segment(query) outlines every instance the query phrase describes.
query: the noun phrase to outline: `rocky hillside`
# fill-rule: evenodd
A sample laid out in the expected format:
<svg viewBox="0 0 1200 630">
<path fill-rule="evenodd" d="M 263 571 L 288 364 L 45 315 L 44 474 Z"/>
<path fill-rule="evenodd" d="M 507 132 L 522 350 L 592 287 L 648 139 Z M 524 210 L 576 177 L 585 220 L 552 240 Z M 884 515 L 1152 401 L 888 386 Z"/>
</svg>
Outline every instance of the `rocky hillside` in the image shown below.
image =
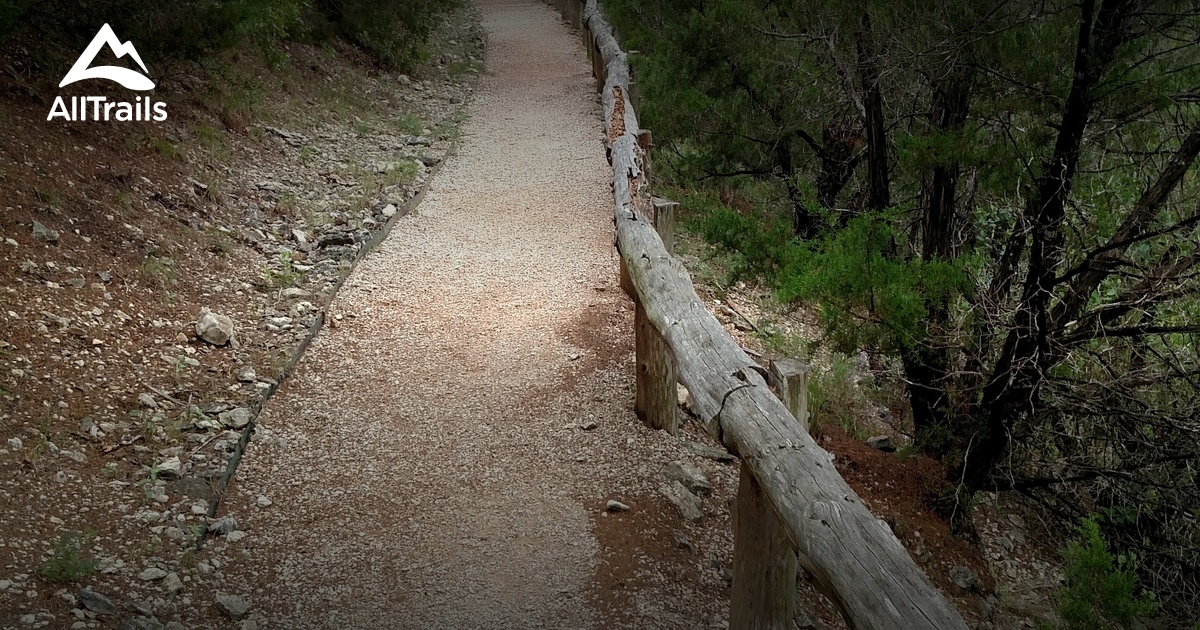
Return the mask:
<svg viewBox="0 0 1200 630">
<path fill-rule="evenodd" d="M 212 519 L 231 462 L 249 434 L 245 429 L 317 327 L 357 314 L 325 312 L 325 305 L 360 254 L 415 197 L 454 144 L 465 103 L 481 70 L 484 40 L 476 15 L 464 9 L 433 36 L 433 59 L 411 75 L 380 71 L 370 58 L 348 45 L 285 44 L 282 62 L 251 48 L 231 51 L 223 64 L 188 70 L 155 94 L 172 112 L 166 123 L 47 122 L 45 94 L 54 94 L 11 65 L 0 83 L 0 408 L 0 627 L 178 627 L 198 607 L 216 607 L 240 619 L 240 594 L 221 592 L 221 569 L 242 551 L 232 543 L 215 552 L 203 545 L 214 535 L 236 544 L 241 536 L 234 521 Z M 256 509 L 271 509 L 271 497 L 261 496 Z"/>
</svg>

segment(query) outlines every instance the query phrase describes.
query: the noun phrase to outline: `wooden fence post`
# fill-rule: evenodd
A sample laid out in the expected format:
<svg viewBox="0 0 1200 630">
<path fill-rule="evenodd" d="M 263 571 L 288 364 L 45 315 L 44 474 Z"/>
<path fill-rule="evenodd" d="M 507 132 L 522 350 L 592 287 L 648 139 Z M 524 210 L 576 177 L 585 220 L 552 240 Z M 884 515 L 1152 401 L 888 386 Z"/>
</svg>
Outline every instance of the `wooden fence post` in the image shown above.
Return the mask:
<svg viewBox="0 0 1200 630">
<path fill-rule="evenodd" d="M 583 44 L 587 56 L 590 62 L 592 54 L 592 49 L 590 44 L 591 40 L 591 30 L 585 25 L 581 30 Z"/>
<path fill-rule="evenodd" d="M 676 385 L 678 381 L 676 364 L 665 341 L 648 318 L 640 301 L 635 301 L 636 391 L 635 398 L 635 411 L 647 426 L 654 429 L 664 430 L 673 435 L 679 430 L 678 397 Z"/>
<path fill-rule="evenodd" d="M 597 91 L 603 91 L 604 79 L 602 78 L 601 69 L 603 66 L 602 56 L 599 51 L 594 35 L 590 31 L 586 31 L 586 44 L 588 52 L 588 57 L 591 62 L 593 75 L 597 82 Z"/>
<path fill-rule="evenodd" d="M 652 134 L 650 130 L 646 129 L 641 129 L 638 133 L 637 138 L 639 146 L 642 151 L 642 169 L 644 173 L 645 181 L 645 186 L 647 190 L 651 190 L 651 180 L 652 170 L 650 149 L 652 145 Z M 632 98 L 632 91 L 630 95 Z"/>
<path fill-rule="evenodd" d="M 744 462 L 741 466 L 739 488 L 735 501 L 733 518 L 734 540 L 733 578 L 730 605 L 730 630 L 789 630 L 794 627 L 797 563 L 797 555 L 779 518 L 770 504 L 762 488 Z"/>
<path fill-rule="evenodd" d="M 652 196 L 651 202 L 654 209 L 654 225 L 663 243 L 665 251 L 669 254 L 674 255 L 674 231 L 678 202 Z"/>
<path fill-rule="evenodd" d="M 673 435 L 679 431 L 679 422 L 677 385 L 678 379 L 676 362 L 663 338 L 650 321 L 634 291 L 635 313 L 636 385 L 635 412 L 651 428 L 664 430 Z M 659 198 L 654 204 L 655 211 L 654 224 L 665 244 L 671 237 L 674 224 L 674 207 L 679 204 Z M 628 276 L 623 264 L 621 268 Z"/>
<path fill-rule="evenodd" d="M 585 29 L 584 34 L 584 44 L 588 59 L 592 66 L 593 76 L 595 76 L 595 69 L 596 67 L 594 58 L 595 50 L 592 33 L 588 30 Z"/>
<path fill-rule="evenodd" d="M 810 416 L 808 408 L 808 377 L 810 369 L 806 364 L 792 359 L 777 359 L 770 362 L 768 376 L 771 385 L 777 389 L 780 398 L 791 413 L 800 423 L 806 433 L 810 431 Z"/>
<path fill-rule="evenodd" d="M 598 49 L 597 50 L 594 55 L 595 63 L 596 67 L 595 74 L 598 84 L 598 91 L 603 90 L 607 79 L 607 73 L 605 63 Z"/>
</svg>

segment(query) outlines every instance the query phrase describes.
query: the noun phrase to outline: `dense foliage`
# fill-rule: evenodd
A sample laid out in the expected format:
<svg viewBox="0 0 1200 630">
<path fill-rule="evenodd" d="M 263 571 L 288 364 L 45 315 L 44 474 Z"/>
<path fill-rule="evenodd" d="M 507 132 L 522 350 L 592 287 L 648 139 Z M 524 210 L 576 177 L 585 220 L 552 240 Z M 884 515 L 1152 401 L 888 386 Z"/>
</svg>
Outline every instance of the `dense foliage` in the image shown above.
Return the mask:
<svg viewBox="0 0 1200 630">
<path fill-rule="evenodd" d="M 783 300 L 812 302 L 824 313 L 831 341 L 888 355 L 903 369 L 917 444 L 946 462 L 956 490 L 946 504 L 955 517 L 978 490 L 1022 491 L 1068 522 L 1096 512 L 1105 534 L 1121 552 L 1138 549 L 1143 574 L 1171 611 L 1195 610 L 1200 598 L 1200 461 L 1200 168 L 1200 8 L 1172 0 L 864 2 L 733 0 L 610 0 L 605 3 L 634 59 L 645 127 L 654 128 L 660 163 L 676 185 L 719 203 L 690 203 L 704 236 L 738 252 L 742 270 L 773 282 Z"/>
<path fill-rule="evenodd" d="M 0 42 L 20 32 L 37 33 L 44 37 L 62 36 L 82 46 L 94 35 L 99 24 L 110 23 L 122 40 L 134 40 L 141 53 L 159 61 L 171 59 L 195 60 L 248 40 L 269 46 L 289 37 L 316 38 L 339 36 L 374 54 L 381 63 L 394 68 L 407 68 L 420 61 L 424 53 L 423 42 L 437 22 L 438 17 L 460 0 L 50 0 L 38 3 L 31 0 L 0 0 Z"/>
<path fill-rule="evenodd" d="M 1113 556 L 1095 518 L 1084 519 L 1078 531 L 1078 538 L 1070 543 L 1065 552 L 1066 567 L 1065 574 L 1066 585 L 1059 603 L 1059 613 L 1066 627 L 1072 630 L 1093 630 L 1101 628 L 1127 628 L 1141 618 L 1152 614 L 1156 607 L 1152 599 L 1137 594 L 1136 578 L 1131 568 L 1136 562 L 1136 556 L 1121 554 Z"/>
</svg>

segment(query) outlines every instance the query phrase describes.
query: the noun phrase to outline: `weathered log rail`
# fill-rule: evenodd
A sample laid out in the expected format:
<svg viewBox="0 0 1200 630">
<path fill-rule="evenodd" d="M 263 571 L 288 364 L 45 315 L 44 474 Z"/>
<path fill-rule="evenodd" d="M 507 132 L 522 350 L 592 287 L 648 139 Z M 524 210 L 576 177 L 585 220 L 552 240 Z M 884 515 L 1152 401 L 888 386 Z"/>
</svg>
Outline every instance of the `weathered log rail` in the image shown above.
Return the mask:
<svg viewBox="0 0 1200 630">
<path fill-rule="evenodd" d="M 797 563 L 812 575 L 820 589 L 837 604 L 852 628 L 967 628 L 957 609 L 934 587 L 885 523 L 874 517 L 834 468 L 831 456 L 809 437 L 804 399 L 804 370 L 793 364 L 776 364 L 771 375 L 788 404 L 782 402 L 768 389 L 767 374 L 731 338 L 698 298 L 686 269 L 671 255 L 673 206 L 650 197 L 648 189 L 649 133 L 640 130 L 631 97 L 632 82 L 626 56 L 594 0 L 548 0 L 582 35 L 601 94 L 614 181 L 616 237 L 621 259 L 622 284 L 636 302 L 637 368 L 636 410 L 649 425 L 674 432 L 678 425 L 675 384 L 677 378 L 690 391 L 696 412 L 709 433 L 741 458 L 741 481 L 734 509 L 735 553 L 730 622 L 732 628 L 793 628 Z"/>
</svg>

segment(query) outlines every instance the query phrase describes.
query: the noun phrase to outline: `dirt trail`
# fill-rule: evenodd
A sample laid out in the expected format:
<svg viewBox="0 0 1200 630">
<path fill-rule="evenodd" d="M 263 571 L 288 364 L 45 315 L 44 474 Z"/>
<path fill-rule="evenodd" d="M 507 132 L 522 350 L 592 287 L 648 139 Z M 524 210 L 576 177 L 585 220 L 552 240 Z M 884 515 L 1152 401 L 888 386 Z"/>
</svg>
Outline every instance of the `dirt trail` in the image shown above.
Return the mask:
<svg viewBox="0 0 1200 630">
<path fill-rule="evenodd" d="M 233 513 L 249 536 L 234 543 L 219 537 L 210 544 L 226 592 L 247 596 L 260 627 L 556 628 L 708 626 L 725 608 L 720 561 L 728 558 L 728 515 L 721 499 L 732 491 L 732 467 L 690 456 L 680 440 L 642 428 L 632 414 L 631 307 L 615 284 L 610 188 L 593 82 L 577 37 L 541 1 L 481 1 L 489 36 L 489 73 L 480 86 L 459 152 L 437 176 L 423 204 L 355 271 L 330 310 L 341 325 L 321 333 L 290 382 L 269 402 L 222 513 Z M 705 528 L 685 523 L 656 492 L 659 469 L 674 458 L 708 466 L 716 489 Z M 602 510 L 608 497 L 628 502 L 635 509 L 612 517 Z"/>
</svg>

